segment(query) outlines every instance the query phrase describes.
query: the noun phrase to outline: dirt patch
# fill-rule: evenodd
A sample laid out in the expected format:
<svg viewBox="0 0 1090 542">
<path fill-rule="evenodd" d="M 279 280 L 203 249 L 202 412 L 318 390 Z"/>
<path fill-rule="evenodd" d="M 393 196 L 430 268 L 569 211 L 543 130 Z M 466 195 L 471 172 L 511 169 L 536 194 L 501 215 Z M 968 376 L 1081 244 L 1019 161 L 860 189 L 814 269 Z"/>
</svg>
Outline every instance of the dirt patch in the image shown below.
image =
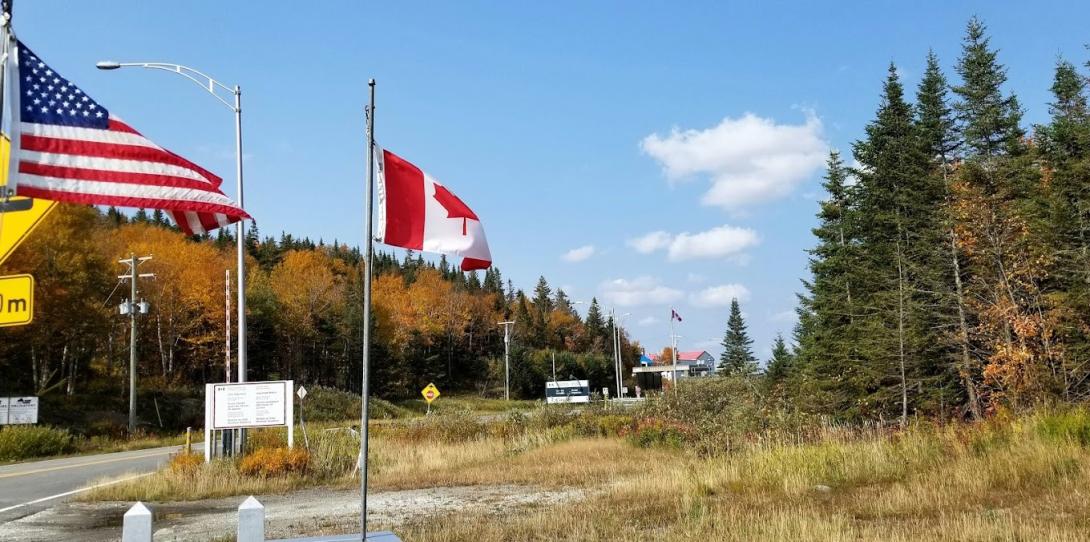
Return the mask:
<svg viewBox="0 0 1090 542">
<path fill-rule="evenodd" d="M 369 526 L 395 527 L 407 521 L 459 511 L 481 513 L 514 507 L 545 506 L 583 498 L 586 491 L 577 489 L 549 490 L 531 486 L 496 485 L 492 486 L 462 486 L 373 493 L 369 496 Z M 266 508 L 266 537 L 270 539 L 355 532 L 359 527 L 359 492 L 315 489 L 280 495 L 257 496 Z M 102 542 L 120 539 L 121 517 L 131 504 L 114 502 L 98 503 L 69 502 L 6 524 L 0 524 L 0 541 L 17 541 L 77 539 L 83 542 Z M 148 504 L 155 514 L 155 541 L 202 541 L 235 537 L 237 508 L 244 496 L 204 501 L 155 503 Z"/>
</svg>

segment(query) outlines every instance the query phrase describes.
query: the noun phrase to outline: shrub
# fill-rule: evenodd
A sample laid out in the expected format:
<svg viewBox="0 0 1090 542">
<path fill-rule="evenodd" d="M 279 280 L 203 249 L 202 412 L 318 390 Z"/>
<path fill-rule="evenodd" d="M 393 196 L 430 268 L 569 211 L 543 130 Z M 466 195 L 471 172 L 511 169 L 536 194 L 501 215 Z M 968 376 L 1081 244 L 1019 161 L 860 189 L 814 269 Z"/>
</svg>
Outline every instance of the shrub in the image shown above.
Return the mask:
<svg viewBox="0 0 1090 542">
<path fill-rule="evenodd" d="M 308 453 L 301 449 L 275 448 L 260 448 L 242 458 L 239 463 L 239 472 L 245 475 L 268 477 L 290 474 L 301 474 L 306 470 L 310 458 Z"/>
<path fill-rule="evenodd" d="M 307 469 L 308 473 L 318 479 L 328 480 L 355 473 L 359 452 L 359 437 L 357 432 L 345 430 L 328 430 L 318 432 L 311 437 L 311 454 Z"/>
<path fill-rule="evenodd" d="M 601 437 L 619 436 L 623 434 L 629 434 L 633 428 L 634 420 L 631 416 L 615 414 L 604 414 L 599 411 L 588 410 L 583 411 L 572 421 L 572 426 L 575 433 L 582 436 Z"/>
<path fill-rule="evenodd" d="M 15 461 L 30 458 L 63 454 L 74 451 L 75 447 L 72 435 L 67 430 L 48 426 L 13 425 L 0 428 L 0 461 Z"/>
<path fill-rule="evenodd" d="M 361 399 L 358 394 L 323 386 L 307 387 L 308 394 L 304 400 L 296 403 L 296 408 L 304 408 L 304 418 L 307 423 L 327 421 L 358 421 L 361 414 Z M 369 401 L 369 419 L 390 419 L 407 417 L 410 413 L 405 409 L 397 406 L 385 400 L 372 396 Z"/>
<path fill-rule="evenodd" d="M 181 452 L 172 456 L 169 463 L 169 469 L 172 473 L 189 476 L 197 473 L 204 462 L 203 454 Z"/>
<path fill-rule="evenodd" d="M 407 422 L 403 430 L 390 433 L 395 438 L 414 443 L 429 441 L 451 443 L 465 442 L 478 439 L 488 434 L 488 427 L 478 419 L 476 415 L 467 410 L 460 410 L 411 420 Z"/>
<path fill-rule="evenodd" d="M 1055 442 L 1071 442 L 1083 446 L 1090 446 L 1090 411 L 1083 409 L 1074 409 L 1069 411 L 1049 413 L 1040 416 L 1034 425 L 1037 434 L 1044 439 Z"/>
<path fill-rule="evenodd" d="M 658 418 L 644 418 L 636 421 L 632 429 L 626 433 L 630 442 L 639 447 L 644 448 L 659 446 L 674 448 L 680 448 L 690 437 L 693 431 L 691 426 L 675 421 Z"/>
</svg>

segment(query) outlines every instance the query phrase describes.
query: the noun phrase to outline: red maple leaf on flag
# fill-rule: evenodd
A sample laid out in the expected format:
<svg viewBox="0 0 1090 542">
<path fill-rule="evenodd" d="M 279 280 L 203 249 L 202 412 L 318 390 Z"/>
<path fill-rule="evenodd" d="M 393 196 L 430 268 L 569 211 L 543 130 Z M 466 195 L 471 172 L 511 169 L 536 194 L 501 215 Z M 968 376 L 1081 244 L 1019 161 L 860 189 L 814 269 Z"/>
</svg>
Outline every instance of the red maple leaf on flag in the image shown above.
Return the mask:
<svg viewBox="0 0 1090 542">
<path fill-rule="evenodd" d="M 447 218 L 459 218 L 463 219 L 462 235 L 467 235 L 467 224 L 466 219 L 471 219 L 479 221 L 477 215 L 463 202 L 456 196 L 440 184 L 434 183 L 435 193 L 433 197 L 442 205 L 447 212 Z"/>
</svg>

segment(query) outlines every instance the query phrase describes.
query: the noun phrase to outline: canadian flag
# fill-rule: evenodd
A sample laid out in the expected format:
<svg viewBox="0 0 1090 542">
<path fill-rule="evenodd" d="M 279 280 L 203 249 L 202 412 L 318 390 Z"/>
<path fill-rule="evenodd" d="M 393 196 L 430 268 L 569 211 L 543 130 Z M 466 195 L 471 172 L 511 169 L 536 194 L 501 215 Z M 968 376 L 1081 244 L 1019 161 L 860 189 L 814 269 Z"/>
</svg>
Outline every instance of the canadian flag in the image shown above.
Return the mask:
<svg viewBox="0 0 1090 542">
<path fill-rule="evenodd" d="M 462 257 L 461 270 L 466 271 L 489 268 L 492 260 L 483 227 L 477 215 L 460 199 L 444 186 L 410 162 L 382 148 L 376 148 L 377 198 L 378 207 L 377 228 L 377 240 L 385 244 L 409 249 L 453 255 Z"/>
</svg>

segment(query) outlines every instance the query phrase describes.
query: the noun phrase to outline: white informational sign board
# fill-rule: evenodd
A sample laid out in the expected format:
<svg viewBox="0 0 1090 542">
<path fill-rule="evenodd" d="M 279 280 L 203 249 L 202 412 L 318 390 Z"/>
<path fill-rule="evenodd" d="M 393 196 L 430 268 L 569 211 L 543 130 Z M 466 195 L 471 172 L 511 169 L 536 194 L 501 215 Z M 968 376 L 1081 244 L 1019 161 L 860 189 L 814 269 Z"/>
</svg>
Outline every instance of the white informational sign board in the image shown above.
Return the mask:
<svg viewBox="0 0 1090 542">
<path fill-rule="evenodd" d="M 38 397 L 0 397 L 0 424 L 34 424 L 38 423 L 38 412 L 39 402 Z"/>
<path fill-rule="evenodd" d="M 205 427 L 205 443 L 211 442 L 212 431 L 270 427 L 288 427 L 288 446 L 293 447 L 294 419 L 294 386 L 291 380 L 258 382 L 206 384 Z M 206 460 L 210 459 L 210 451 L 212 447 L 206 444 Z"/>
<path fill-rule="evenodd" d="M 590 392 L 589 381 L 585 380 L 570 380 L 568 381 L 554 381 L 546 382 L 546 401 L 549 404 L 566 403 L 589 403 L 590 399 Z"/>
</svg>

